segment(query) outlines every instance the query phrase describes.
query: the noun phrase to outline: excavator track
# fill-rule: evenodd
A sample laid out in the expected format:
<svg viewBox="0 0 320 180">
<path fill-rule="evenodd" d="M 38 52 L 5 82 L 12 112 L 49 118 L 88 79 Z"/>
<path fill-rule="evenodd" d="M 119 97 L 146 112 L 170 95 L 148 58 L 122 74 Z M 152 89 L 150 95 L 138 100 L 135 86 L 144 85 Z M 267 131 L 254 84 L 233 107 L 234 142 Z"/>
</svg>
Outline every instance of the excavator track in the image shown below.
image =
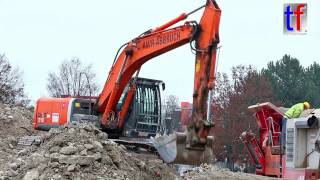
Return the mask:
<svg viewBox="0 0 320 180">
<path fill-rule="evenodd" d="M 119 139 L 109 139 L 116 143 L 123 145 L 129 149 L 133 150 L 135 149 L 142 148 L 151 153 L 155 153 L 157 151 L 153 144 L 153 143 L 150 139 L 142 138 L 128 138 L 122 137 Z"/>
<path fill-rule="evenodd" d="M 18 141 L 17 145 L 17 149 L 22 149 L 26 146 L 30 146 L 34 144 L 39 145 L 41 142 L 41 138 L 40 136 L 36 136 L 32 135 L 34 136 L 24 136 L 19 138 Z"/>
<path fill-rule="evenodd" d="M 134 139 L 126 138 L 121 138 L 119 139 L 109 139 L 118 144 L 124 145 L 126 147 L 126 151 L 130 153 L 134 153 L 136 157 L 144 161 L 154 159 L 162 160 L 157 150 L 154 146 L 150 139 L 138 138 L 132 138 Z"/>
</svg>

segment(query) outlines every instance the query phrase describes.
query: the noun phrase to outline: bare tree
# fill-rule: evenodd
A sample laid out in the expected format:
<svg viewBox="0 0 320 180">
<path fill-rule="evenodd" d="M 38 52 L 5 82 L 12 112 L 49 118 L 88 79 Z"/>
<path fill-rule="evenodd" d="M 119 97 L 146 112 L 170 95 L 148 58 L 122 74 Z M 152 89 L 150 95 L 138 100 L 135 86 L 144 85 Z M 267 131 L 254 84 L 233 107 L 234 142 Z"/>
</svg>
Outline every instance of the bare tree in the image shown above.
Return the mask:
<svg viewBox="0 0 320 180">
<path fill-rule="evenodd" d="M 29 101 L 24 92 L 24 84 L 22 78 L 22 73 L 19 69 L 18 67 L 12 67 L 12 66 L 9 62 L 4 54 L 0 54 L 0 102 L 8 104 L 28 105 L 30 101 Z"/>
<path fill-rule="evenodd" d="M 169 95 L 166 100 L 166 113 L 171 113 L 175 111 L 179 106 L 179 100 L 177 96 L 173 95 Z"/>
<path fill-rule="evenodd" d="M 96 80 L 96 75 L 93 71 L 92 64 L 87 65 L 82 63 L 79 58 L 72 58 L 71 60 L 67 60 L 63 61 L 59 68 L 59 73 L 50 72 L 48 78 L 47 89 L 51 97 L 61 97 L 62 95 L 81 96 L 97 95 L 98 90 L 98 86 Z"/>
<path fill-rule="evenodd" d="M 165 117 L 164 121 L 165 125 L 165 130 L 168 135 L 174 131 L 178 130 L 178 129 L 180 126 L 180 110 L 178 109 L 179 107 L 179 101 L 178 97 L 173 95 L 169 95 L 166 99 L 165 104 Z"/>
</svg>

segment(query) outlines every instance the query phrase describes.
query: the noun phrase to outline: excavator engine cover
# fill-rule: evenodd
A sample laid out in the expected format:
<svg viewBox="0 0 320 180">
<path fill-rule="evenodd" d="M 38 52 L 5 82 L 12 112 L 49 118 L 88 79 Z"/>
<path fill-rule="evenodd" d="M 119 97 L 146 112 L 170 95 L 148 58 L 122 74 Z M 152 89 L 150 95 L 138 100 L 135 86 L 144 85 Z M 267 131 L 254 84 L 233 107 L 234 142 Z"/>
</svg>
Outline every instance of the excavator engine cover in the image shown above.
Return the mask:
<svg viewBox="0 0 320 180">
<path fill-rule="evenodd" d="M 212 150 L 213 138 L 212 136 L 208 136 L 206 145 L 202 148 L 190 148 L 185 145 L 187 144 L 186 137 L 187 137 L 185 133 L 179 133 L 177 132 L 169 135 L 157 136 L 153 139 L 154 145 L 158 152 L 158 153 L 163 160 L 167 163 L 178 164 L 199 165 L 203 163 L 209 163 L 213 162 L 213 158 L 214 158 Z"/>
</svg>

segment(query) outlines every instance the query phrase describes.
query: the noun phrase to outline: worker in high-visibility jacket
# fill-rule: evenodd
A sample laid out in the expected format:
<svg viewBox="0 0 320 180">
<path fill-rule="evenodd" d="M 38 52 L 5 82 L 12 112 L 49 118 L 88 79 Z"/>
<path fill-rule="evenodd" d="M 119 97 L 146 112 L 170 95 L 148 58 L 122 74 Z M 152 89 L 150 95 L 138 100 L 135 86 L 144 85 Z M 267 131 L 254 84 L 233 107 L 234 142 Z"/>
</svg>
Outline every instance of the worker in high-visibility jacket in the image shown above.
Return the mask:
<svg viewBox="0 0 320 180">
<path fill-rule="evenodd" d="M 300 117 L 301 113 L 305 110 L 310 108 L 310 104 L 307 102 L 303 102 L 305 103 L 299 103 L 294 105 L 286 112 L 284 116 L 285 116 L 286 119 L 291 119 Z"/>
<path fill-rule="evenodd" d="M 287 111 L 284 115 L 284 119 L 282 119 L 281 126 L 281 138 L 280 142 L 282 146 L 283 150 L 284 149 L 286 141 L 286 123 L 287 119 L 299 118 L 302 112 L 305 110 L 310 108 L 310 104 L 307 102 L 303 102 L 305 103 L 299 103 L 294 105 L 288 110 Z"/>
</svg>

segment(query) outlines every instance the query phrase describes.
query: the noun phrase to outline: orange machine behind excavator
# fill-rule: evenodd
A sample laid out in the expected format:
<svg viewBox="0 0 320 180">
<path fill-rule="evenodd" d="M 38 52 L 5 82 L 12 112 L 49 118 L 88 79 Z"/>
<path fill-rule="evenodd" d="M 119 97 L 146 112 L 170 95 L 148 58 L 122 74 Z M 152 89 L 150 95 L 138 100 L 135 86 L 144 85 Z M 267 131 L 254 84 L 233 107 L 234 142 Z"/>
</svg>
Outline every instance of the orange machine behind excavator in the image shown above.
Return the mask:
<svg viewBox="0 0 320 180">
<path fill-rule="evenodd" d="M 207 151 L 206 146 L 211 146 L 210 138 L 208 138 L 209 132 L 213 124 L 211 120 L 207 115 L 207 103 L 209 91 L 213 89 L 215 75 L 217 46 L 219 42 L 219 24 L 221 12 L 217 4 L 214 0 L 207 0 L 206 4 L 195 10 L 189 13 L 184 13 L 175 19 L 159 27 L 147 31 L 122 46 L 119 50 L 120 54 L 116 56 L 103 89 L 96 102 L 94 110 L 99 118 L 100 126 L 106 131 L 122 130 L 125 123 L 125 118 L 136 89 L 135 81 L 130 81 L 134 75 L 137 77 L 143 64 L 155 57 L 170 51 L 185 44 L 189 43 L 196 56 L 195 63 L 193 105 L 192 123 L 189 125 L 187 134 L 182 135 L 181 134 L 165 138 L 161 137 L 155 139 L 155 143 L 160 155 L 168 162 L 174 162 L 181 154 L 180 163 L 193 164 L 194 160 L 189 156 L 188 152 L 197 159 L 198 163 L 210 159 L 202 153 L 211 154 L 211 147 Z M 204 7 L 203 14 L 199 23 L 195 21 L 187 21 L 182 25 L 171 28 L 170 27 L 178 22 L 185 20 L 188 16 Z M 121 110 L 116 109 L 118 102 L 126 87 L 130 87 Z M 176 150 L 182 144 L 183 153 Z M 38 119 L 37 114 L 35 113 L 35 119 Z M 51 116 L 56 115 L 52 111 Z M 203 158 L 199 159 L 201 153 Z M 37 110 L 42 108 L 37 106 Z"/>
</svg>

